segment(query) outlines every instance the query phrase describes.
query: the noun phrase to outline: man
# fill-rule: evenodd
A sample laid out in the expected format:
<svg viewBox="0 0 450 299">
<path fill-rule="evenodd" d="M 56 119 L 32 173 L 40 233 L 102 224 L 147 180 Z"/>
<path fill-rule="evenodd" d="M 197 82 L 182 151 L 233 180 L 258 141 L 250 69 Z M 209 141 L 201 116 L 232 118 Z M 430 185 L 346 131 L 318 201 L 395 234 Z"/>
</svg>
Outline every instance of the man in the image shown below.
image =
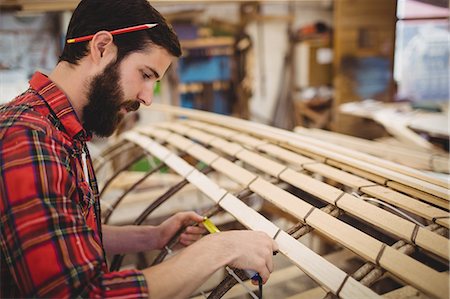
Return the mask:
<svg viewBox="0 0 450 299">
<path fill-rule="evenodd" d="M 155 82 L 161 78 L 175 58 L 181 55 L 178 39 L 161 15 L 145 0 L 82 0 L 75 11 L 69 25 L 67 36 L 71 38 L 93 35 L 88 41 L 66 44 L 58 64 L 48 77 L 37 72 L 30 81 L 30 89 L 0 109 L 0 188 L 1 246 L 0 297 L 69 297 L 186 298 L 213 272 L 226 265 L 258 271 L 265 283 L 273 269 L 272 252 L 278 249 L 276 243 L 264 233 L 247 231 L 224 232 L 200 238 L 204 229 L 190 226 L 181 238 L 181 243 L 188 246 L 178 254 L 165 262 L 142 271 L 132 270 L 108 272 L 104 254 L 128 253 L 161 248 L 179 228 L 193 221 L 200 222 L 203 218 L 192 212 L 178 213 L 158 226 L 134 226 L 114 227 L 101 225 L 97 184 L 85 142 L 94 134 L 101 136 L 111 135 L 126 112 L 137 110 L 140 104 L 150 105 Z M 111 31 L 141 24 L 157 24 L 154 28 L 115 35 Z"/>
</svg>

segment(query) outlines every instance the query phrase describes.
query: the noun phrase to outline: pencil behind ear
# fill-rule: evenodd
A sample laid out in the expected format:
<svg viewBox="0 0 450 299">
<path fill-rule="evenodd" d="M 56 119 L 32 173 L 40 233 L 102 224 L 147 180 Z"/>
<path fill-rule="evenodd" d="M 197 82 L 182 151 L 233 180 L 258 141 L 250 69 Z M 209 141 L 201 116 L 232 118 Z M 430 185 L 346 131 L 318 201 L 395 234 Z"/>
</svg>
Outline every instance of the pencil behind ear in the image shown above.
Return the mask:
<svg viewBox="0 0 450 299">
<path fill-rule="evenodd" d="M 95 34 L 90 42 L 90 46 L 89 51 L 91 55 L 91 59 L 93 60 L 93 63 L 97 64 L 102 63 L 101 59 L 108 56 L 112 57 L 117 54 L 117 49 L 113 42 L 113 37 L 111 33 L 107 31 L 100 31 Z"/>
</svg>

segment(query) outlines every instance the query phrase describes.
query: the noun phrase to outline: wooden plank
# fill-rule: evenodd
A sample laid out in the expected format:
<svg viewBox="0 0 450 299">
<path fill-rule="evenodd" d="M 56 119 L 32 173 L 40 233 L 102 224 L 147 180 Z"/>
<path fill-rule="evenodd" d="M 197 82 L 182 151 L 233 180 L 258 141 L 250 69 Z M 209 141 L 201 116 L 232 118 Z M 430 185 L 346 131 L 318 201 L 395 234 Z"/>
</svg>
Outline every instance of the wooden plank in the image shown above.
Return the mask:
<svg viewBox="0 0 450 299">
<path fill-rule="evenodd" d="M 384 185 L 387 180 L 387 179 L 381 176 L 373 174 L 355 167 L 333 160 L 327 160 L 326 163 L 327 164 L 334 167 L 338 168 L 356 175 L 365 178 L 378 184 Z"/>
<path fill-rule="evenodd" d="M 253 230 L 258 231 L 264 231 L 273 239 L 280 230 L 280 228 L 275 225 L 267 219 L 263 217 L 257 212 L 250 208 L 235 196 L 231 194 L 227 194 L 219 203 L 222 208 L 231 214 L 241 223 L 245 223 L 245 226 Z"/>
<path fill-rule="evenodd" d="M 264 157 L 260 155 L 244 149 L 235 155 L 235 157 L 255 167 L 264 172 L 273 176 L 273 177 L 277 177 L 287 167 L 270 159 Z"/>
<path fill-rule="evenodd" d="M 448 201 L 439 197 L 434 196 L 426 192 L 423 192 L 417 189 L 392 181 L 388 181 L 386 184 L 387 186 L 405 193 L 409 194 L 427 202 L 448 210 L 450 209 L 450 206 Z M 449 192 L 448 189 L 447 192 Z"/>
<path fill-rule="evenodd" d="M 254 192 L 275 205 L 283 211 L 292 215 L 299 219 L 303 220 L 305 216 L 313 207 L 312 205 L 287 192 L 260 178 L 258 178 L 248 187 Z"/>
<path fill-rule="evenodd" d="M 315 160 L 305 157 L 287 150 L 275 145 L 269 144 L 265 144 L 263 145 L 258 147 L 257 149 L 262 152 L 269 154 L 277 158 L 278 159 L 285 161 L 292 165 L 294 165 L 300 168 L 304 168 L 304 164 L 318 163 Z"/>
<path fill-rule="evenodd" d="M 222 173 L 229 177 L 235 178 L 235 181 L 243 186 L 248 186 L 251 182 L 257 178 L 257 176 L 249 171 L 235 164 L 224 158 L 220 158 L 211 164 L 212 167 Z"/>
<path fill-rule="evenodd" d="M 400 265 L 404 274 L 403 280 L 421 290 L 425 288 L 433 290 L 430 294 L 438 298 L 449 298 L 449 277 L 448 273 L 442 273 L 435 271 L 431 272 L 427 271 L 427 267 L 426 265 L 419 263 L 415 265 L 407 261 L 409 257 L 390 247 L 386 247 L 379 261 L 380 265 L 388 271 L 390 272 Z M 426 276 L 421 275 L 422 271 L 430 272 Z M 398 266 L 394 266 L 395 263 Z"/>
<path fill-rule="evenodd" d="M 440 209 L 412 198 L 403 194 L 382 186 L 361 187 L 361 191 L 371 196 L 373 196 L 408 211 L 418 215 L 430 221 L 435 218 L 449 216 L 449 213 Z M 437 219 L 436 222 L 437 223 L 448 228 L 450 227 L 449 221 L 444 219 Z"/>
<path fill-rule="evenodd" d="M 325 177 L 333 180 L 337 182 L 345 182 L 345 185 L 357 190 L 364 186 L 368 186 L 376 184 L 368 180 L 351 174 L 341 170 L 335 168 L 325 164 L 308 164 L 303 167 L 309 171 L 320 174 Z"/>
<path fill-rule="evenodd" d="M 335 200 L 341 196 L 344 192 L 340 189 L 336 188 L 312 178 L 309 176 L 295 171 L 291 169 L 287 169 L 279 176 L 282 180 L 307 192 L 329 203 L 333 204 Z"/>
</svg>

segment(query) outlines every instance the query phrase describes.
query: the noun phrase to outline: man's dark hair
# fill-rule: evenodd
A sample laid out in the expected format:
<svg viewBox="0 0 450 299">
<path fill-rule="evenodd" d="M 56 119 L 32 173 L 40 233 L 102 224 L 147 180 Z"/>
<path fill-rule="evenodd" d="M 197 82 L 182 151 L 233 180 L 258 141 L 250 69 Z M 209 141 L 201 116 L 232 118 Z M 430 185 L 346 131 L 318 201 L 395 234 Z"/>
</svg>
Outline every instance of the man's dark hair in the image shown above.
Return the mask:
<svg viewBox="0 0 450 299">
<path fill-rule="evenodd" d="M 145 24 L 156 23 L 159 25 L 150 29 L 137 31 L 129 33 L 114 35 L 114 43 L 118 49 L 117 61 L 120 61 L 132 52 L 140 51 L 150 44 L 154 44 L 163 47 L 172 55 L 176 57 L 181 56 L 181 50 L 178 38 L 171 27 L 167 23 L 163 16 L 155 9 L 153 8 L 147 0 L 82 0 L 75 10 L 70 21 L 67 32 L 67 39 L 94 34 L 102 30 L 110 31 L 127 27 Z M 72 64 L 76 64 L 88 53 L 88 41 L 70 44 L 65 44 L 62 55 L 60 57 L 59 61 L 66 61 Z"/>
</svg>

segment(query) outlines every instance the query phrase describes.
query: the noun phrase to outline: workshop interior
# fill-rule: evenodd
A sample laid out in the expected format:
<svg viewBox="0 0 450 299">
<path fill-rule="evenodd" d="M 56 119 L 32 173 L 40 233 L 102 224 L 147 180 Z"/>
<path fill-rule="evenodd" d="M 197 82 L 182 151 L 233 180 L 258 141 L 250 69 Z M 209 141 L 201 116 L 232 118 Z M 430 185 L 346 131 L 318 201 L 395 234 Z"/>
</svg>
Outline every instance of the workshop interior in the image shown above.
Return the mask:
<svg viewBox="0 0 450 299">
<path fill-rule="evenodd" d="M 263 231 L 277 242 L 279 249 L 274 258 L 274 270 L 266 284 L 252 283 L 250 274 L 227 267 L 215 272 L 190 298 L 261 298 L 292 299 L 329 298 L 449 298 L 450 159 L 449 151 L 450 53 L 449 0 L 349 0 L 245 1 L 155 0 L 150 2 L 169 22 L 180 41 L 182 53 L 155 86 L 151 105 L 127 114 L 111 137 L 94 137 L 87 143 L 98 182 L 102 223 L 117 225 L 157 225 L 177 212 L 193 210 L 206 218 L 205 227 L 212 233 L 240 229 Z M 5 104 L 26 90 L 35 71 L 46 74 L 54 68 L 67 40 L 66 32 L 72 13 L 79 1 L 1 0 L 0 5 L 0 105 Z M 110 269 L 144 269 L 176 256 L 179 250 L 176 235 L 163 249 L 107 257 Z"/>
</svg>

